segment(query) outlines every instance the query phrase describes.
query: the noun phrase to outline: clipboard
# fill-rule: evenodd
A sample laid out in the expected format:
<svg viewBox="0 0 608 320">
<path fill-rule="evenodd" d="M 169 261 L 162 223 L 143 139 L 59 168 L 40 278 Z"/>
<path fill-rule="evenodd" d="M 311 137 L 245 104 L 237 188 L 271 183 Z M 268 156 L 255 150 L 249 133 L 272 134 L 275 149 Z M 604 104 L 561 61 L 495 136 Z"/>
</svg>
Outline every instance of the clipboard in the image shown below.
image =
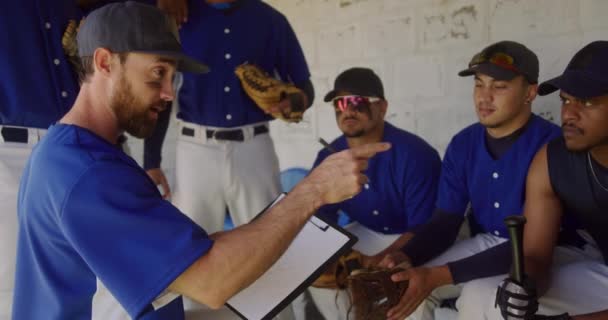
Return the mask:
<svg viewBox="0 0 608 320">
<path fill-rule="evenodd" d="M 248 287 L 237 294 L 227 301 L 226 306 L 244 320 L 268 320 L 273 318 L 287 306 L 316 280 L 326 268 L 349 250 L 358 240 L 355 236 L 332 222 L 313 216 L 308 221 L 279 260 L 257 280 Z M 262 213 L 283 198 L 284 194 L 267 207 Z"/>
</svg>

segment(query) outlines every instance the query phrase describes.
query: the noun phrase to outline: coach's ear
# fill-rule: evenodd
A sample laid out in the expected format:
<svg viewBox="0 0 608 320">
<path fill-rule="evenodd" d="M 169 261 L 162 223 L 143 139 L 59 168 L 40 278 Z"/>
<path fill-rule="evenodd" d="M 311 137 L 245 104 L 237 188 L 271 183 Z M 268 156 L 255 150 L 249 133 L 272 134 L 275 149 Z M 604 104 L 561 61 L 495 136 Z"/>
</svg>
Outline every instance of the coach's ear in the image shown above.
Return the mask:
<svg viewBox="0 0 608 320">
<path fill-rule="evenodd" d="M 111 72 L 113 63 L 113 59 L 117 59 L 113 53 L 107 49 L 103 48 L 97 48 L 95 51 L 93 56 L 94 72 L 106 77 L 110 77 Z"/>
</svg>

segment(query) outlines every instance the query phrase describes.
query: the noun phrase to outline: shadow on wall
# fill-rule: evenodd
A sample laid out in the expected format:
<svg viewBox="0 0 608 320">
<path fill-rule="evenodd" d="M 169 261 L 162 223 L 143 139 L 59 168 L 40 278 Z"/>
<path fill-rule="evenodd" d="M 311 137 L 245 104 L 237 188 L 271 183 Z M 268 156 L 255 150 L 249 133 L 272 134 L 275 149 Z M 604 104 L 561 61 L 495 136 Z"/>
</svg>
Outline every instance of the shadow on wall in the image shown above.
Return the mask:
<svg viewBox="0 0 608 320">
<path fill-rule="evenodd" d="M 308 174 L 308 169 L 303 168 L 299 167 L 295 167 L 284 170 L 280 174 L 280 180 L 283 192 L 288 192 L 301 180 Z M 340 211 L 338 222 L 339 225 L 343 226 L 349 223 L 350 221 L 347 215 Z M 229 230 L 235 227 L 234 226 L 229 215 L 227 212 L 224 226 L 224 230 Z"/>
</svg>

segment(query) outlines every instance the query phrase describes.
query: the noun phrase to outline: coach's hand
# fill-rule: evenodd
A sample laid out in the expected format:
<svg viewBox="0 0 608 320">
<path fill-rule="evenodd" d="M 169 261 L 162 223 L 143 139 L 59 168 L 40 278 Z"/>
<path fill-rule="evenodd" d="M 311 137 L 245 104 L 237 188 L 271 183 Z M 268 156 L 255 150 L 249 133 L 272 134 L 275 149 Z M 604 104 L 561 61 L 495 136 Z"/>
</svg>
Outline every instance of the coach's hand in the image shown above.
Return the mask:
<svg viewBox="0 0 608 320">
<path fill-rule="evenodd" d="M 156 186 L 160 185 L 162 189 L 162 195 L 163 199 L 169 200 L 171 197 L 171 191 L 168 183 L 163 171 L 159 168 L 154 168 L 156 169 L 150 169 L 146 171 L 148 175 L 154 183 Z"/>
<path fill-rule="evenodd" d="M 396 282 L 401 281 L 408 281 L 408 287 L 397 305 L 390 309 L 387 314 L 387 320 L 401 320 L 413 313 L 416 309 L 431 293 L 437 287 L 448 284 L 452 282 L 451 274 L 446 265 L 441 267 L 422 267 L 410 268 L 392 275 L 392 280 Z"/>
<path fill-rule="evenodd" d="M 307 176 L 303 182 L 310 185 L 312 189 L 316 191 L 318 199 L 317 207 L 327 204 L 337 203 L 353 197 L 355 195 L 360 192 L 363 185 L 369 181 L 363 173 L 367 168 L 369 159 L 377 153 L 390 149 L 390 143 L 373 143 L 352 148 L 333 154 L 328 157 Z"/>
</svg>

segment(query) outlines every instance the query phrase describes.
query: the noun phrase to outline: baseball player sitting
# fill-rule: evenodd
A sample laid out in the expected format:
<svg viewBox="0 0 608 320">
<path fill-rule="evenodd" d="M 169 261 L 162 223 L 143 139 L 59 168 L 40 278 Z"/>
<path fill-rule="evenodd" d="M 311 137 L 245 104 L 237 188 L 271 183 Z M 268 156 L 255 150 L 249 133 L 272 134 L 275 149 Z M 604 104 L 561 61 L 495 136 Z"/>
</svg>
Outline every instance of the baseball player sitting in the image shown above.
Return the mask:
<svg viewBox="0 0 608 320">
<path fill-rule="evenodd" d="M 354 248 L 369 256 L 363 256 L 362 266 L 376 265 L 385 254 L 402 247 L 407 238 L 409 230 L 427 222 L 433 210 L 441 164 L 439 155 L 430 145 L 418 136 L 395 127 L 384 120 L 388 106 L 380 78 L 369 68 L 352 68 L 343 72 L 336 78 L 334 88 L 326 95 L 324 101 L 332 103 L 335 111 L 337 126 L 344 133 L 330 144 L 331 151 L 326 148 L 319 152 L 313 167 L 316 167 L 334 151 L 339 151 L 371 143 L 383 141 L 390 142 L 392 146 L 391 150 L 375 157 L 365 171 L 370 180 L 364 187 L 363 191 L 353 198 L 337 204 L 322 207 L 317 214 L 337 222 L 337 212 L 342 209 L 354 222 L 346 228 L 360 239 Z M 310 292 L 315 303 L 326 319 L 347 319 L 347 311 L 350 307 L 347 293 L 342 291 L 336 301 L 336 290 L 310 287 Z"/>
<path fill-rule="evenodd" d="M 524 229 L 524 266 L 528 277 L 521 286 L 508 279 L 500 287 L 497 301 L 505 319 L 521 319 L 608 320 L 608 221 L 608 63 L 608 41 L 596 41 L 582 48 L 570 61 L 563 74 L 540 85 L 539 94 L 546 95 L 560 89 L 563 136 L 552 141 L 538 152 L 530 167 L 526 189 L 526 203 L 524 212 L 528 222 Z M 580 221 L 585 231 L 587 243 L 581 248 L 571 247 L 555 247 L 561 220 L 572 215 Z M 498 309 L 489 308 L 485 319 L 501 319 Z M 492 295 L 498 282 L 496 278 L 493 287 L 490 283 L 485 293 Z M 548 317 L 534 316 L 538 308 L 538 314 L 558 316 Z M 485 304 L 492 304 L 490 296 Z"/>
<path fill-rule="evenodd" d="M 247 287 L 279 258 L 306 222 L 320 206 L 353 197 L 368 180 L 362 173 L 370 156 L 391 147 L 386 143 L 369 144 L 330 156 L 287 195 L 258 219 L 232 231 L 208 235 L 204 230 L 164 199 L 145 171 L 116 145 L 120 133 L 124 131 L 137 137 L 147 137 L 153 130 L 159 114 L 175 94 L 172 83 L 176 70 L 202 73 L 206 67 L 184 54 L 178 40 L 175 23 L 154 7 L 129 1 L 107 5 L 89 14 L 78 34 L 78 49 L 86 75 L 73 107 L 46 135 L 33 151 L 24 170 L 18 198 L 19 227 L 15 289 L 12 319 L 20 320 L 57 319 L 108 319 L 97 308 L 100 288 L 107 287 L 118 308 L 123 307 L 132 319 L 185 319 L 181 294 L 214 308 L 219 308 L 234 294 Z"/>
<path fill-rule="evenodd" d="M 503 41 L 488 46 L 472 58 L 467 69 L 460 72 L 459 76 L 474 76 L 474 103 L 479 122 L 466 128 L 453 137 L 444 156 L 435 211 L 430 222 L 414 230 L 415 236 L 400 250 L 389 254 L 379 265 L 390 267 L 402 261 L 409 260 L 415 267 L 392 276 L 394 281 L 409 281 L 409 286 L 398 305 L 389 311 L 387 319 L 400 320 L 409 315 L 411 319 L 422 320 L 433 319 L 435 311 L 444 300 L 457 298 L 456 305 L 459 312 L 458 318 L 464 320 L 481 319 L 476 291 L 476 279 L 505 274 L 511 263 L 511 253 L 503 220 L 506 216 L 523 213 L 525 180 L 529 165 L 535 153 L 546 143 L 559 135 L 559 127 L 531 113 L 532 101 L 536 98 L 539 64 L 537 56 L 521 43 Z M 454 244 L 469 205 L 472 237 Z"/>
</svg>

